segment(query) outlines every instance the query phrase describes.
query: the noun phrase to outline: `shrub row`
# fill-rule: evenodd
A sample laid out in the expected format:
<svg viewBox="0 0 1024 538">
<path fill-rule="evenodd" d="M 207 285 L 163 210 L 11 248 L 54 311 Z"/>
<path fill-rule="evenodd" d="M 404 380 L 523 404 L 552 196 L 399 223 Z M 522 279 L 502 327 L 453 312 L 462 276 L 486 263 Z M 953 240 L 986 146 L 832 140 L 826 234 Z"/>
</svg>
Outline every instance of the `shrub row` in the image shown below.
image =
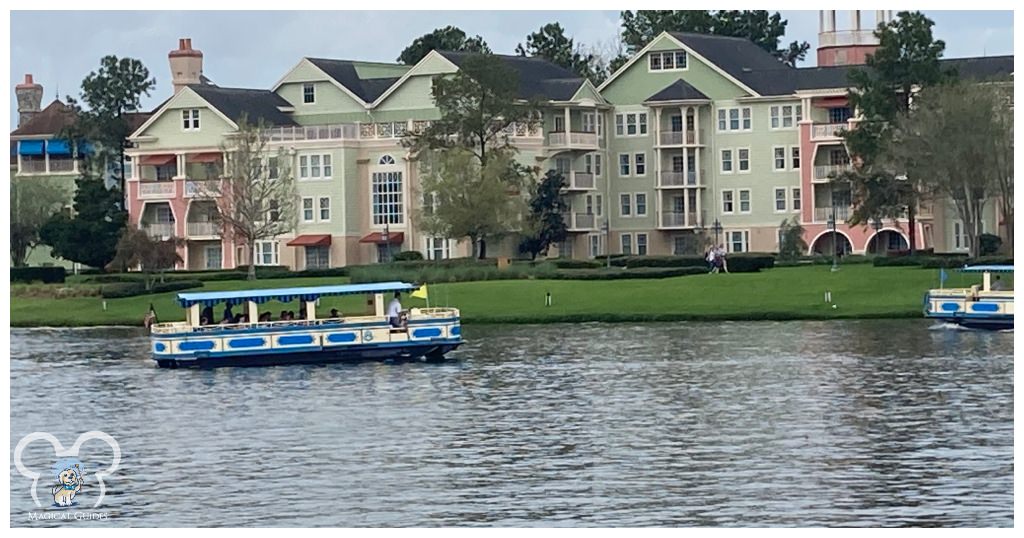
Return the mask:
<svg viewBox="0 0 1024 538">
<path fill-rule="evenodd" d="M 631 279 L 656 279 L 701 274 L 705 274 L 709 271 L 703 267 L 658 267 L 622 268 L 617 267 L 610 269 L 603 268 L 597 269 L 567 269 L 559 271 L 551 278 L 565 280 L 608 280 Z"/>
<path fill-rule="evenodd" d="M 875 258 L 873 264 L 878 267 L 911 267 L 915 266 L 925 268 L 959 268 L 965 265 L 995 264 L 1002 265 L 1013 265 L 1013 258 L 1002 256 L 982 256 L 974 259 L 963 255 L 915 255 L 913 256 L 881 257 Z"/>
<path fill-rule="evenodd" d="M 354 266 L 349 268 L 349 275 L 352 283 L 360 283 L 390 281 L 423 282 L 457 282 L 491 280 L 503 280 L 537 278 L 552 278 L 557 271 L 552 263 L 540 263 L 535 265 L 523 264 L 516 264 L 500 270 L 494 265 L 472 264 L 457 266 L 431 265 L 430 263 L 423 265 L 408 265 L 397 263 L 385 265 Z"/>
<path fill-rule="evenodd" d="M 611 257 L 611 266 L 632 268 L 639 267 L 697 267 L 703 269 L 707 267 L 707 262 L 703 256 L 691 255 L 681 255 L 677 256 L 627 256 Z M 728 271 L 733 272 L 757 272 L 763 269 L 769 269 L 775 266 L 775 258 L 773 254 L 744 253 L 742 254 L 731 254 L 726 257 Z"/>
<path fill-rule="evenodd" d="M 558 268 L 561 269 L 591 269 L 604 267 L 604 264 L 598 261 L 594 260 L 561 259 L 556 259 L 551 262 Z"/>
<path fill-rule="evenodd" d="M 147 291 L 143 282 L 119 282 L 103 285 L 100 290 L 100 295 L 104 298 L 110 299 L 131 297 L 149 294 L 163 293 L 195 288 L 204 286 L 202 282 L 198 280 L 179 280 L 175 281 L 154 284 L 152 289 Z"/>
<path fill-rule="evenodd" d="M 10 282 L 22 282 L 29 283 L 33 282 L 54 283 L 64 283 L 66 274 L 64 267 L 10 267 Z"/>
</svg>

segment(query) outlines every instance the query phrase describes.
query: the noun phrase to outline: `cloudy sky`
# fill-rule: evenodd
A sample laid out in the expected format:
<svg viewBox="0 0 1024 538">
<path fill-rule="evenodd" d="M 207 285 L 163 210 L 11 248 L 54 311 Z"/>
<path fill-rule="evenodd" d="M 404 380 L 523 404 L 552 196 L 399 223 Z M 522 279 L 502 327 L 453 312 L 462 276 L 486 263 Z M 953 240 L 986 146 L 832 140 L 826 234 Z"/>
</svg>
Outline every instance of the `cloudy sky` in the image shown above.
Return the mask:
<svg viewBox="0 0 1024 538">
<path fill-rule="evenodd" d="M 511 53 L 527 34 L 549 22 L 558 21 L 577 42 L 607 48 L 613 47 L 619 30 L 618 11 L 546 11 L 484 12 L 446 11 L 425 12 L 395 11 L 334 12 L 154 11 L 125 12 L 11 11 L 11 84 L 21 81 L 25 73 L 32 73 L 45 90 L 44 106 L 57 95 L 77 94 L 81 79 L 98 66 L 99 58 L 108 54 L 140 58 L 157 80 L 157 90 L 142 103 L 149 109 L 171 94 L 167 52 L 177 47 L 177 38 L 192 37 L 194 47 L 204 52 L 204 73 L 220 86 L 269 88 L 304 56 L 383 61 L 394 61 L 404 47 L 416 37 L 445 25 L 456 25 L 472 35 L 481 34 L 496 53 Z M 947 42 L 946 57 L 1013 54 L 1013 13 L 1008 11 L 926 11 L 935 22 L 935 34 Z M 789 23 L 786 40 L 805 40 L 812 44 L 811 58 L 803 65 L 813 65 L 819 19 L 816 11 L 781 11 Z M 11 130 L 17 121 L 15 96 L 11 91 Z M 842 11 L 838 16 L 840 27 L 846 22 Z M 873 20 L 873 12 L 867 12 L 866 19 Z"/>
</svg>

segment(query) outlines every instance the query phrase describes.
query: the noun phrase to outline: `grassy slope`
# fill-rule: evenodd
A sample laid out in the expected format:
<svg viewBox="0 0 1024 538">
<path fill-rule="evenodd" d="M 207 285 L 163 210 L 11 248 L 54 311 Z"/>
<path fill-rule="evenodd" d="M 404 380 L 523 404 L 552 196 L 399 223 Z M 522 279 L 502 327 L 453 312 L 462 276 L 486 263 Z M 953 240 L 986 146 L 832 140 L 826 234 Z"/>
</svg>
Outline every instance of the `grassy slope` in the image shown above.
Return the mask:
<svg viewBox="0 0 1024 538">
<path fill-rule="evenodd" d="M 691 276 L 654 280 L 587 281 L 537 280 L 482 281 L 429 286 L 432 306 L 448 304 L 459 307 L 466 322 L 605 321 L 708 319 L 819 319 L 865 317 L 920 317 L 923 293 L 937 284 L 937 271 L 906 267 L 878 268 L 862 264 L 846 266 L 834 274 L 825 266 L 778 268 L 759 273 Z M 100 297 L 86 297 L 65 299 L 11 298 L 11 321 L 14 326 L 139 325 L 151 301 L 163 322 L 183 318 L 185 312 L 174 303 L 175 292 L 165 294 L 109 300 L 107 312 L 102 310 Z M 256 281 L 207 282 L 202 291 L 337 284 L 340 278 L 299 278 Z M 325 298 L 319 311 L 337 307 L 348 314 L 365 310 L 363 297 Z M 946 285 L 957 286 L 967 283 L 967 277 L 957 274 Z M 831 289 L 836 310 L 823 302 L 823 293 Z M 406 297 L 403 302 L 407 306 L 423 306 L 423 301 Z M 287 306 L 273 303 L 265 306 L 276 314 Z M 544 307 L 545 292 L 551 292 L 554 306 Z M 286 307 L 298 311 L 297 303 Z"/>
</svg>

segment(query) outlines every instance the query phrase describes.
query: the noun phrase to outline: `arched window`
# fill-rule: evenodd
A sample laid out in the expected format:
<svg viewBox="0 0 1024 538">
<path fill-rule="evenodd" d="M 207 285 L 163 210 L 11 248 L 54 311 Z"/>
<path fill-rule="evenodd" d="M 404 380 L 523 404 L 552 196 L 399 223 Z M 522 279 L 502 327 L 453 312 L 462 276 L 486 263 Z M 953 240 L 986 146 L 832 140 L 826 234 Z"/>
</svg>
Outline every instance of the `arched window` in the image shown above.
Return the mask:
<svg viewBox="0 0 1024 538">
<path fill-rule="evenodd" d="M 390 155 L 384 155 L 380 157 L 378 164 L 381 165 L 393 165 L 396 163 L 395 162 L 394 158 Z"/>
</svg>

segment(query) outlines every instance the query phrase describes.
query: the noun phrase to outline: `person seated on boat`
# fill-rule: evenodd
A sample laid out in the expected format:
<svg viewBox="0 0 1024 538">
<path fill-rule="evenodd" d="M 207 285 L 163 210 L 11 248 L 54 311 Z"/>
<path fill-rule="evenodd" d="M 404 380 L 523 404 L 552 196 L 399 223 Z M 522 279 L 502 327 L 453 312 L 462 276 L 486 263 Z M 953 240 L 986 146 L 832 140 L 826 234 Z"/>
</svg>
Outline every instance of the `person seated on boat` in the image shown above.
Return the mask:
<svg viewBox="0 0 1024 538">
<path fill-rule="evenodd" d="M 208 325 L 212 323 L 214 318 L 214 312 L 212 306 L 207 306 L 202 310 L 200 317 L 200 325 Z"/>
<path fill-rule="evenodd" d="M 267 311 L 269 312 L 265 312 L 260 315 L 258 321 L 261 322 L 268 322 L 272 321 L 272 317 L 271 312 Z"/>
<path fill-rule="evenodd" d="M 402 309 L 402 306 L 400 302 L 400 292 L 394 292 L 394 298 L 389 303 L 387 311 L 387 315 L 390 325 L 395 328 L 405 328 L 406 324 L 405 314 Z"/>
<path fill-rule="evenodd" d="M 334 319 L 335 318 L 340 318 L 341 316 L 337 308 L 332 308 L 330 311 L 330 318 Z"/>
<path fill-rule="evenodd" d="M 295 316 L 295 312 L 290 310 L 289 310 L 287 314 L 288 314 L 288 320 L 291 321 L 296 319 Z"/>
<path fill-rule="evenodd" d="M 286 321 L 288 318 L 288 312 L 285 310 L 281 310 L 279 320 L 282 321 Z"/>
<path fill-rule="evenodd" d="M 994 280 L 991 284 L 990 291 L 1005 291 L 1005 287 L 1002 281 L 1000 275 L 995 275 Z"/>
</svg>

